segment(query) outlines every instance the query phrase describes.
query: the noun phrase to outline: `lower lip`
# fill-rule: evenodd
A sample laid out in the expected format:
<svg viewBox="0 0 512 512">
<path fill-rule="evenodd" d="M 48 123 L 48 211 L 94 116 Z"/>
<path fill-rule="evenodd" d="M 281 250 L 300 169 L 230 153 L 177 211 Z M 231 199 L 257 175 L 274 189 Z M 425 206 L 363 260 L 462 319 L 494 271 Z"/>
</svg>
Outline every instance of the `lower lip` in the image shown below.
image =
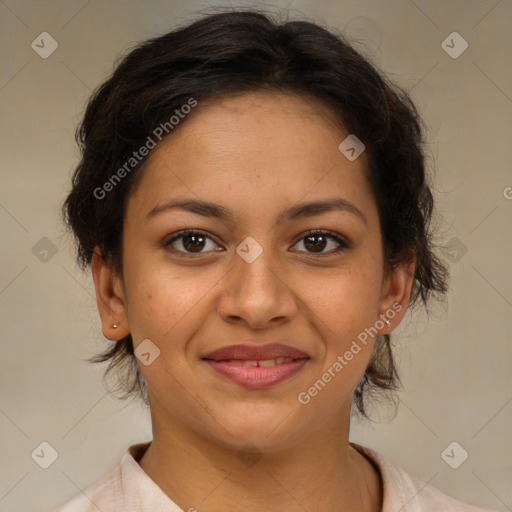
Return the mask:
<svg viewBox="0 0 512 512">
<path fill-rule="evenodd" d="M 305 358 L 268 367 L 248 366 L 226 361 L 220 361 L 206 360 L 207 363 L 219 374 L 237 384 L 250 388 L 266 388 L 282 382 L 290 378 L 301 370 L 309 359 Z"/>
</svg>

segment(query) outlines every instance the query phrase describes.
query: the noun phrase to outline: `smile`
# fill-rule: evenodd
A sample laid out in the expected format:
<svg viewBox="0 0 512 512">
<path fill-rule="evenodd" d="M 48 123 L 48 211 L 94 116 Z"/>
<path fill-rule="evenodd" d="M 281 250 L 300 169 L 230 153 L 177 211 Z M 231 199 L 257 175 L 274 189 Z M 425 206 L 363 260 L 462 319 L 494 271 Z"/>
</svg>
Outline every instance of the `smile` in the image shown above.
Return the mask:
<svg viewBox="0 0 512 512">
<path fill-rule="evenodd" d="M 280 358 L 261 360 L 219 360 L 204 359 L 211 368 L 219 375 L 228 380 L 244 387 L 257 389 L 269 387 L 280 383 L 290 378 L 299 372 L 304 366 L 308 362 L 309 358 L 294 359 L 290 358 L 278 357 Z"/>
</svg>

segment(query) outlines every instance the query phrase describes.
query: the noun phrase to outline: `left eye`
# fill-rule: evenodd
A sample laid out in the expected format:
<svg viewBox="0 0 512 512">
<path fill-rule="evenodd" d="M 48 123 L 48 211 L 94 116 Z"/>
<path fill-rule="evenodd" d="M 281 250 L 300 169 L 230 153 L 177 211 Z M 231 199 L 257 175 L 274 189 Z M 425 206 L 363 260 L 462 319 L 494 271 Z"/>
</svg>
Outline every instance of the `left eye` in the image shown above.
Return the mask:
<svg viewBox="0 0 512 512">
<path fill-rule="evenodd" d="M 216 244 L 211 237 L 200 231 L 189 230 L 185 230 L 178 233 L 171 239 L 163 244 L 166 247 L 171 246 L 179 252 L 183 252 L 186 254 L 201 254 L 208 239 L 215 246 Z M 336 253 L 349 248 L 350 246 L 344 239 L 328 231 L 319 230 L 315 230 L 304 234 L 297 244 L 302 243 L 306 248 L 310 247 L 309 253 L 317 253 L 326 254 L 326 252 L 322 252 L 328 244 L 329 240 L 336 242 L 339 247 L 327 252 Z M 180 250 L 175 244 L 181 240 L 181 248 L 185 249 L 184 251 Z"/>
<path fill-rule="evenodd" d="M 332 253 L 337 253 L 350 247 L 346 241 L 340 237 L 328 231 L 319 230 L 315 230 L 308 233 L 300 239 L 304 246 L 308 246 L 312 249 L 311 253 L 319 253 L 323 254 Z M 321 252 L 326 246 L 329 240 L 334 240 L 339 246 L 333 250 L 322 253 Z"/>
</svg>

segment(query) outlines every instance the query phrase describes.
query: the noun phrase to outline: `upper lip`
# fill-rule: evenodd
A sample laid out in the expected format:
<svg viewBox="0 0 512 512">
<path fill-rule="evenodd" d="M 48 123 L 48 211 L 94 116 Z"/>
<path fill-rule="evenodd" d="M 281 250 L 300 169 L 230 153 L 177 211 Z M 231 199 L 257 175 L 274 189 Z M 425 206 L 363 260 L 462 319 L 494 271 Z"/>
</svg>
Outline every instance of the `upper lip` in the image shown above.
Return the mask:
<svg viewBox="0 0 512 512">
<path fill-rule="evenodd" d="M 239 344 L 222 347 L 204 356 L 203 359 L 208 359 L 220 361 L 223 360 L 244 360 L 255 361 L 275 359 L 280 357 L 296 359 L 309 358 L 308 354 L 292 347 L 277 343 L 270 343 L 262 345 L 255 345 Z"/>
</svg>

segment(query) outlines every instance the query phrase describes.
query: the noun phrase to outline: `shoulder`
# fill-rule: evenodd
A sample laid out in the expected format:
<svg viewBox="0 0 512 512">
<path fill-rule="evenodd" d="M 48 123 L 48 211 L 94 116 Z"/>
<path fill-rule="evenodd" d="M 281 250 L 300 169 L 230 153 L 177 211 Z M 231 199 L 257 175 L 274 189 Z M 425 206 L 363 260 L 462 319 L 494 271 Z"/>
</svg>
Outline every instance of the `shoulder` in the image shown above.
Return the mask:
<svg viewBox="0 0 512 512">
<path fill-rule="evenodd" d="M 97 482 L 76 495 L 70 500 L 52 512 L 96 512 L 99 510 L 117 511 L 116 502 L 116 495 L 118 494 L 121 481 L 121 466 L 119 465 L 109 474 Z"/>
<path fill-rule="evenodd" d="M 136 461 L 143 455 L 150 443 L 146 442 L 130 446 L 125 452 L 119 465 L 103 478 L 74 496 L 73 498 L 56 509 L 52 512 L 98 512 L 98 510 L 112 512 L 125 512 L 127 503 L 137 506 L 148 490 L 153 492 L 156 486 L 142 470 Z"/>
<path fill-rule="evenodd" d="M 445 512 L 494 512 L 488 509 L 479 508 L 452 498 L 439 490 L 421 481 L 408 473 L 404 469 L 390 461 L 374 450 L 352 443 L 353 447 L 368 458 L 378 469 L 381 475 L 383 487 L 383 507 L 382 512 L 390 512 L 398 510 L 405 512 L 437 512 L 441 510 Z"/>
<path fill-rule="evenodd" d="M 182 512 L 181 508 L 176 505 L 141 468 L 138 462 L 149 446 L 151 442 L 146 442 L 131 446 L 126 451 L 119 464 L 112 472 L 96 483 L 92 485 L 52 512 L 96 512 L 101 511 L 105 512 L 150 511 L 164 510 L 170 512 Z"/>
</svg>

